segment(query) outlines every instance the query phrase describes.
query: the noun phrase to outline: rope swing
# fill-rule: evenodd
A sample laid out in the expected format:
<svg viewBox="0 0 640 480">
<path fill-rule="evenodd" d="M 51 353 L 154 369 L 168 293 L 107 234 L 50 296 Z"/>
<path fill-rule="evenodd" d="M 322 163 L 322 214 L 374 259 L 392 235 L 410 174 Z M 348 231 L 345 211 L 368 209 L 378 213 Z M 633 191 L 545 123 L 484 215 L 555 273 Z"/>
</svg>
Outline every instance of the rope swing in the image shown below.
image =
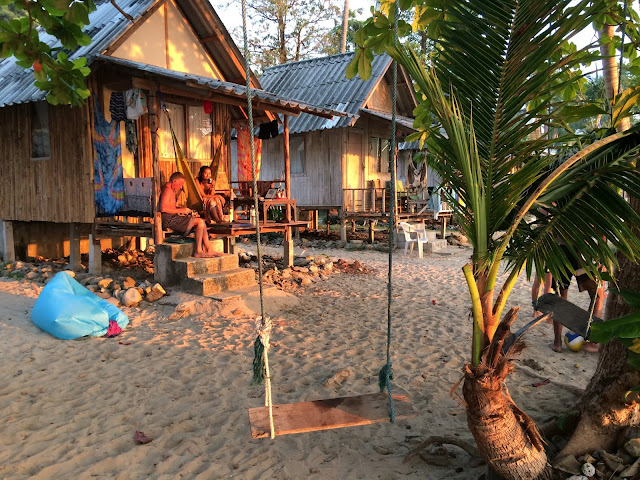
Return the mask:
<svg viewBox="0 0 640 480">
<path fill-rule="evenodd" d="M 407 397 L 403 395 L 392 394 L 391 383 L 393 376 L 391 357 L 391 330 L 393 233 L 395 224 L 395 211 L 397 207 L 396 178 L 396 105 L 397 83 L 397 62 L 393 61 L 391 153 L 389 160 L 389 169 L 391 173 L 391 200 L 389 207 L 389 228 L 387 299 L 387 329 L 386 362 L 378 374 L 380 393 L 278 405 L 273 405 L 268 356 L 270 334 L 272 326 L 270 318 L 264 315 L 260 226 L 256 221 L 258 268 L 260 295 L 260 315 L 256 320 L 257 337 L 254 344 L 253 383 L 265 382 L 265 407 L 249 409 L 252 438 L 274 437 L 279 435 L 314 431 L 384 422 L 388 420 L 393 423 L 398 418 L 406 419 L 415 416 L 413 408 Z M 248 114 L 255 211 L 259 211 L 253 132 L 254 128 L 253 121 L 252 98 L 246 20 L 246 0 L 242 0 L 243 32 Z M 394 5 L 394 43 L 397 43 L 398 19 L 397 1 Z M 387 394 L 383 393 L 386 386 Z"/>
</svg>

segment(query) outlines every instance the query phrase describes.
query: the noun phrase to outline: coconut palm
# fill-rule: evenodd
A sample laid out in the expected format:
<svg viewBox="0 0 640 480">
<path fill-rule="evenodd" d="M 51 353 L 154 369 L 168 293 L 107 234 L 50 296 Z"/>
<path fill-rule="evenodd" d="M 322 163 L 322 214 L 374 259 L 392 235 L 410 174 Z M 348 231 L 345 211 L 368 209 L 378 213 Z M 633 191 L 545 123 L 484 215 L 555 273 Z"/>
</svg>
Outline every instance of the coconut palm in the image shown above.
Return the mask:
<svg viewBox="0 0 640 480">
<path fill-rule="evenodd" d="M 615 249 L 633 260 L 640 259 L 640 242 L 631 230 L 640 224 L 640 217 L 619 194 L 620 189 L 640 197 L 640 175 L 634 167 L 640 138 L 639 128 L 621 132 L 600 132 L 587 139 L 572 135 L 565 127 L 565 116 L 575 117 L 578 110 L 566 98 L 579 78 L 574 71 L 585 57 L 585 51 L 564 47 L 571 36 L 583 29 L 604 7 L 604 1 L 583 1 L 571 6 L 571 0 L 453 0 L 438 2 L 426 1 L 411 6 L 433 34 L 439 52 L 429 70 L 422 66 L 417 56 L 407 47 L 396 46 L 388 40 L 390 20 L 380 12 L 359 33 L 360 50 L 347 74 L 366 75 L 367 48 L 387 51 L 408 71 L 421 101 L 415 113 L 419 137 L 436 157 L 432 164 L 459 202 L 455 204 L 458 222 L 473 247 L 472 262 L 463 268 L 471 299 L 473 323 L 472 361 L 466 366 L 463 390 L 470 428 L 482 454 L 497 474 L 506 479 L 551 478 L 546 455 L 534 422 L 515 405 L 503 382 L 512 368 L 509 357 L 518 343 L 504 341 L 519 309 L 503 313 L 509 293 L 524 270 L 530 274 L 534 265 L 539 273 L 547 266 L 556 277 L 571 270 L 569 260 L 557 242 L 562 241 L 592 278 L 600 278 L 599 264 L 616 265 Z M 550 127 L 566 131 L 563 139 L 532 135 Z M 616 111 L 616 122 L 628 110 L 622 107 Z M 501 273 L 506 273 L 506 280 L 500 284 Z"/>
</svg>

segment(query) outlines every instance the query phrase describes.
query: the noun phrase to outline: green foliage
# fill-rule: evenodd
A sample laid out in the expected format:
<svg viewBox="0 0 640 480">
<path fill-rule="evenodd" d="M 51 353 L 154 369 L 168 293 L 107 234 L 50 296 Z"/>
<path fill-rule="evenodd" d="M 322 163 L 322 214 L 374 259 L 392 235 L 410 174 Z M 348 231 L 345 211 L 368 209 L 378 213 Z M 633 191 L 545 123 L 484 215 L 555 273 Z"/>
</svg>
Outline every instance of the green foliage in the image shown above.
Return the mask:
<svg viewBox="0 0 640 480">
<path fill-rule="evenodd" d="M 0 0 L 0 5 L 11 5 L 18 17 L 0 22 L 0 57 L 15 57 L 17 65 L 26 69 L 33 68 L 34 85 L 41 90 L 47 92 L 47 100 L 52 104 L 81 105 L 90 94 L 84 82 L 91 70 L 86 66 L 86 59 L 69 60 L 67 52 L 71 52 L 82 46 L 88 46 L 92 39 L 81 31 L 89 22 L 89 13 L 96 9 L 93 0 L 42 0 L 38 1 L 20 0 L 13 2 L 6 0 Z M 40 35 L 43 31 L 59 39 L 60 45 L 54 47 L 40 40 Z"/>
<path fill-rule="evenodd" d="M 621 296 L 628 305 L 635 311 L 625 316 L 603 322 L 593 324 L 591 327 L 590 340 L 600 343 L 605 343 L 617 338 L 623 345 L 629 349 L 628 356 L 628 362 L 633 367 L 640 370 L 640 292 L 634 291 L 627 289 L 611 290 Z"/>
<path fill-rule="evenodd" d="M 598 58 L 588 47 L 579 49 L 569 41 L 578 32 L 591 25 L 608 7 L 607 0 L 509 0 L 497 3 L 479 0 L 408 0 L 402 3 L 415 11 L 414 27 L 426 29 L 436 47 L 430 69 L 411 49 L 401 44 L 393 46 L 391 3 L 384 2 L 355 37 L 359 50 L 346 75 L 369 77 L 372 54 L 387 51 L 411 76 L 419 103 L 414 112 L 416 133 L 406 140 L 418 140 L 434 155 L 429 162 L 452 192 L 448 199 L 457 214 L 458 222 L 473 247 L 472 269 L 465 273 L 473 302 L 474 333 L 485 337 L 474 343 L 473 362 L 478 365 L 482 351 L 496 330 L 509 292 L 522 269 L 544 271 L 546 265 L 556 277 L 572 271 L 569 259 L 557 243 L 560 238 L 574 256 L 585 259 L 580 264 L 594 279 L 601 276 L 597 263 L 616 265 L 614 249 L 634 260 L 640 259 L 640 242 L 633 229 L 640 227 L 640 217 L 618 193 L 622 189 L 640 198 L 640 172 L 634 167 L 640 142 L 640 126 L 624 133 L 603 130 L 593 135 L 575 136 L 568 122 L 607 111 L 601 106 L 574 101 L 586 83 L 580 65 Z M 615 121 L 630 113 L 629 107 L 636 99 L 634 91 L 621 94 L 614 116 Z M 509 276 L 501 288 L 495 285 L 504 261 Z M 535 217 L 531 224 L 524 223 L 525 214 Z"/>
</svg>

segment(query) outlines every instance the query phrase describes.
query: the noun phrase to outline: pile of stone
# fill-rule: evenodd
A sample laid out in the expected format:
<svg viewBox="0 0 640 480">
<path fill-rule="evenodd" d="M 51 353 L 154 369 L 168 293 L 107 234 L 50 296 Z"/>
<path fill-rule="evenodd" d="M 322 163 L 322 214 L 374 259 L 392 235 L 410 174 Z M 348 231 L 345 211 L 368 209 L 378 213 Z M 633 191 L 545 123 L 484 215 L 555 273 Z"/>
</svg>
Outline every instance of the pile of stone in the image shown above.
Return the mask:
<svg viewBox="0 0 640 480">
<path fill-rule="evenodd" d="M 555 461 L 553 467 L 558 474 L 553 477 L 574 480 L 588 480 L 597 479 L 615 480 L 630 479 L 635 480 L 640 479 L 640 428 L 628 428 L 625 432 L 626 438 L 622 439 L 620 447 L 615 454 L 600 450 L 579 457 L 569 456 Z"/>
<path fill-rule="evenodd" d="M 36 284 L 45 284 L 59 272 L 64 270 L 90 291 L 116 305 L 123 305 L 129 307 L 144 306 L 144 302 L 149 303 L 155 302 L 167 293 L 161 285 L 150 280 L 136 281 L 132 277 L 123 275 L 97 276 L 84 272 L 78 273 L 68 270 L 68 264 L 63 261 L 36 263 L 17 261 L 0 264 L 0 276 L 32 282 Z"/>
<path fill-rule="evenodd" d="M 112 269 L 125 268 L 139 270 L 147 274 L 154 275 L 154 268 L 153 259 L 155 251 L 154 247 L 152 246 L 143 251 L 137 250 L 113 249 L 106 249 L 103 253 L 103 261 L 109 264 Z"/>
<path fill-rule="evenodd" d="M 388 243 L 383 241 L 370 244 L 362 240 L 352 240 L 348 242 L 340 240 L 322 239 L 309 239 L 304 237 L 299 240 L 294 240 L 294 245 L 304 249 L 308 248 L 312 248 L 320 250 L 335 249 L 343 248 L 347 250 L 374 250 L 386 252 L 388 249 Z M 265 245 L 277 246 L 281 246 L 284 238 L 280 237 L 269 238 L 261 237 L 261 243 Z M 255 242 L 255 237 L 253 240 L 245 237 L 240 241 L 243 243 Z"/>
<path fill-rule="evenodd" d="M 146 306 L 143 302 L 151 303 L 155 302 L 167 294 L 161 284 L 152 282 L 148 280 L 138 282 L 131 277 L 124 277 L 120 276 L 110 277 L 97 276 L 84 273 L 76 275 L 76 279 L 90 291 L 116 305 L 121 305 L 128 307 Z"/>
<path fill-rule="evenodd" d="M 294 267 L 285 267 L 281 256 L 269 255 L 263 255 L 263 280 L 285 290 L 290 290 L 326 279 L 330 275 L 336 273 L 363 274 L 372 273 L 374 270 L 357 261 L 350 261 L 324 255 L 316 256 L 294 256 Z M 253 268 L 257 273 L 258 265 L 256 253 L 242 252 L 239 256 L 240 267 Z"/>
<path fill-rule="evenodd" d="M 35 283 L 44 284 L 57 273 L 67 268 L 67 262 L 61 261 L 46 261 L 43 259 L 36 263 L 19 261 L 0 263 L 0 276 L 21 280 L 25 279 Z"/>
</svg>

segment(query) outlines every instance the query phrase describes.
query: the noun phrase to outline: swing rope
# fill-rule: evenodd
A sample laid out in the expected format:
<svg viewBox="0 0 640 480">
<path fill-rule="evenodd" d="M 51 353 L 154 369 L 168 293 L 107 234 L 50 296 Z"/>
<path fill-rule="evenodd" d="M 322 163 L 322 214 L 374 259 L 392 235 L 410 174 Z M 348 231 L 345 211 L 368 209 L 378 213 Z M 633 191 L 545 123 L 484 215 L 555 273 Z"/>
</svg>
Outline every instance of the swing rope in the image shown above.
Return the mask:
<svg viewBox="0 0 640 480">
<path fill-rule="evenodd" d="M 265 405 L 268 409 L 269 416 L 270 434 L 271 439 L 275 439 L 275 428 L 273 418 L 273 409 L 271 383 L 268 358 L 268 351 L 270 347 L 269 339 L 272 326 L 271 319 L 264 314 L 261 242 L 259 217 L 256 217 L 256 236 L 260 306 L 260 315 L 256 320 L 256 328 L 258 335 L 254 343 L 253 383 L 260 383 L 265 380 Z M 243 35 L 244 45 L 245 71 L 246 81 L 248 126 L 250 142 L 250 154 L 253 185 L 254 208 L 256 213 L 259 212 L 259 206 L 255 156 L 254 137 L 253 133 L 254 129 L 253 119 L 249 56 L 246 20 L 247 16 L 246 9 L 246 0 L 242 0 Z"/>
<path fill-rule="evenodd" d="M 386 386 L 388 395 L 390 414 L 390 422 L 395 423 L 395 410 L 392 393 L 391 380 L 393 380 L 393 373 L 391 359 L 392 323 L 392 315 L 391 311 L 392 303 L 392 266 L 393 244 L 393 233 L 395 229 L 395 212 L 397 208 L 396 175 L 396 116 L 397 104 L 396 100 L 397 84 L 397 63 L 394 59 L 393 64 L 392 109 L 391 142 L 391 150 L 389 160 L 389 169 L 391 173 L 391 179 L 390 192 L 391 196 L 389 220 L 388 263 L 387 300 L 388 300 L 387 311 L 387 330 L 386 363 L 379 372 L 379 384 L 381 393 Z M 394 45 L 397 44 L 398 26 L 398 2 L 394 2 Z"/>
</svg>

